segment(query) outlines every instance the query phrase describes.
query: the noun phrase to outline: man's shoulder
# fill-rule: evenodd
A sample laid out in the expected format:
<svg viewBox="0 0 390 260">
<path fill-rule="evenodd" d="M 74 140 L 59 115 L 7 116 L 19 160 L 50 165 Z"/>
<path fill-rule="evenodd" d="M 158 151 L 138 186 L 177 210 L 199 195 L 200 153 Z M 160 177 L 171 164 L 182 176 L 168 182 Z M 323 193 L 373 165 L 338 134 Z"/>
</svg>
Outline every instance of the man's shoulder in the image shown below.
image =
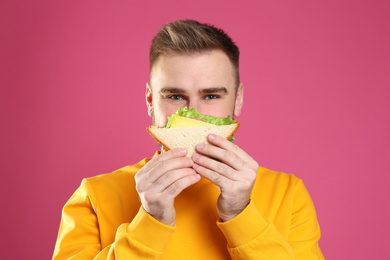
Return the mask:
<svg viewBox="0 0 390 260">
<path fill-rule="evenodd" d="M 302 180 L 298 178 L 293 174 L 289 174 L 282 172 L 268 169 L 264 167 L 260 166 L 258 172 L 257 176 L 256 185 L 261 187 L 261 189 L 272 190 L 283 190 L 292 189 L 301 183 L 302 183 Z"/>
<path fill-rule="evenodd" d="M 260 165 L 258 171 L 258 175 L 260 178 L 264 178 L 282 181 L 299 181 L 300 179 L 298 178 L 293 174 L 286 173 L 269 169 L 261 166 Z"/>
<path fill-rule="evenodd" d="M 106 190 L 117 187 L 133 185 L 135 181 L 134 180 L 135 174 L 152 158 L 145 158 L 133 165 L 128 165 L 118 169 L 110 173 L 106 173 L 90 177 L 84 179 L 83 182 L 87 182 L 93 189 L 106 189 Z"/>
<path fill-rule="evenodd" d="M 87 181 L 92 184 L 97 184 L 102 182 L 107 183 L 105 182 L 115 181 L 123 179 L 133 178 L 134 176 L 140 168 L 136 167 L 135 169 L 134 165 L 128 165 L 123 167 L 122 167 L 112 172 L 108 173 L 101 174 L 91 177 L 86 178 Z"/>
</svg>

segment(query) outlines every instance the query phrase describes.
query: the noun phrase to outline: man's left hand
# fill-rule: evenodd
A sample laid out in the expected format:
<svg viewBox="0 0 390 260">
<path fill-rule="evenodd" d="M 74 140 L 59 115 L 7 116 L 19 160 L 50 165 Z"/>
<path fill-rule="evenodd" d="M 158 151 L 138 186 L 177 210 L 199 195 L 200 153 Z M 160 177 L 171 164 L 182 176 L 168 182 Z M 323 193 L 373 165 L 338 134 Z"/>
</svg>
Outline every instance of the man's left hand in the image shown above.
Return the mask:
<svg viewBox="0 0 390 260">
<path fill-rule="evenodd" d="M 250 197 L 256 178 L 258 167 L 258 163 L 243 150 L 231 142 L 217 135 L 211 134 L 208 137 L 210 144 L 198 144 L 196 148 L 197 152 L 192 158 L 194 162 L 193 168 L 197 173 L 211 181 L 218 186 L 220 193 L 217 204 L 218 213 L 222 221 L 226 222 L 239 214 L 246 208 L 250 201 Z"/>
</svg>

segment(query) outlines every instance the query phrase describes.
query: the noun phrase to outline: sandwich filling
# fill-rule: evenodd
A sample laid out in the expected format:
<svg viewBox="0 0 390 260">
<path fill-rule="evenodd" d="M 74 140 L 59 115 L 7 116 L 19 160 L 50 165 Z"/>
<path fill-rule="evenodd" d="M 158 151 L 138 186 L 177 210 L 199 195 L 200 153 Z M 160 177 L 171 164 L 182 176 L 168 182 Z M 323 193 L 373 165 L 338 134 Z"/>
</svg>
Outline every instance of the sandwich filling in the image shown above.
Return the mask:
<svg viewBox="0 0 390 260">
<path fill-rule="evenodd" d="M 212 116 L 203 115 L 196 111 L 194 107 L 190 109 L 185 107 L 183 108 L 179 108 L 175 113 L 168 117 L 167 122 L 164 128 L 176 128 L 193 127 L 197 127 L 215 125 L 227 125 L 237 123 L 229 116 L 225 118 L 214 117 Z"/>
<path fill-rule="evenodd" d="M 184 128 L 195 127 L 212 126 L 212 124 L 207 123 L 203 121 L 195 119 L 183 117 L 178 115 L 173 115 L 173 117 L 171 123 L 170 128 Z"/>
</svg>

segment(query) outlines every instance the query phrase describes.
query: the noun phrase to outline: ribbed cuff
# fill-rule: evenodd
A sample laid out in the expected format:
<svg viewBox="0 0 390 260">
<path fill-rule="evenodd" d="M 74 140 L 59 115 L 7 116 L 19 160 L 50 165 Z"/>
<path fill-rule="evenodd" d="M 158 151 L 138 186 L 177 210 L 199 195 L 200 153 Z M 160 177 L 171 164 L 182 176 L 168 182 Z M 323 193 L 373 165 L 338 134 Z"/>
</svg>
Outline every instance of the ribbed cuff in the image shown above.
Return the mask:
<svg viewBox="0 0 390 260">
<path fill-rule="evenodd" d="M 252 200 L 249 205 L 238 215 L 234 218 L 226 222 L 217 222 L 218 226 L 226 237 L 229 247 L 237 247 L 245 244 L 252 240 L 260 234 L 267 226 L 269 224 L 258 211 L 254 204 Z"/>
<path fill-rule="evenodd" d="M 133 220 L 128 227 L 128 234 L 134 239 L 145 246 L 160 252 L 163 252 L 169 240 L 175 229 L 176 228 L 164 224 L 158 221 L 147 213 L 141 206 L 139 211 Z"/>
</svg>

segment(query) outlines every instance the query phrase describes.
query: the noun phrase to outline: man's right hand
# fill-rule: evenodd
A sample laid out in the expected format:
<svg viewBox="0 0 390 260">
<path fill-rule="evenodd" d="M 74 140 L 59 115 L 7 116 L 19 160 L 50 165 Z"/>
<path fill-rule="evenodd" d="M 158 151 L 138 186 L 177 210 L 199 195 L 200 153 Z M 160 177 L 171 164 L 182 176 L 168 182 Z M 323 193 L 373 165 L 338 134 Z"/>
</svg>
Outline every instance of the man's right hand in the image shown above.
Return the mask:
<svg viewBox="0 0 390 260">
<path fill-rule="evenodd" d="M 174 226 L 176 219 L 176 214 L 174 206 L 174 200 L 183 190 L 199 181 L 201 177 L 192 169 L 193 163 L 192 159 L 185 157 L 187 150 L 179 148 L 162 153 L 151 160 L 135 175 L 136 189 L 139 195 L 144 210 L 157 220 L 167 225 Z"/>
</svg>

